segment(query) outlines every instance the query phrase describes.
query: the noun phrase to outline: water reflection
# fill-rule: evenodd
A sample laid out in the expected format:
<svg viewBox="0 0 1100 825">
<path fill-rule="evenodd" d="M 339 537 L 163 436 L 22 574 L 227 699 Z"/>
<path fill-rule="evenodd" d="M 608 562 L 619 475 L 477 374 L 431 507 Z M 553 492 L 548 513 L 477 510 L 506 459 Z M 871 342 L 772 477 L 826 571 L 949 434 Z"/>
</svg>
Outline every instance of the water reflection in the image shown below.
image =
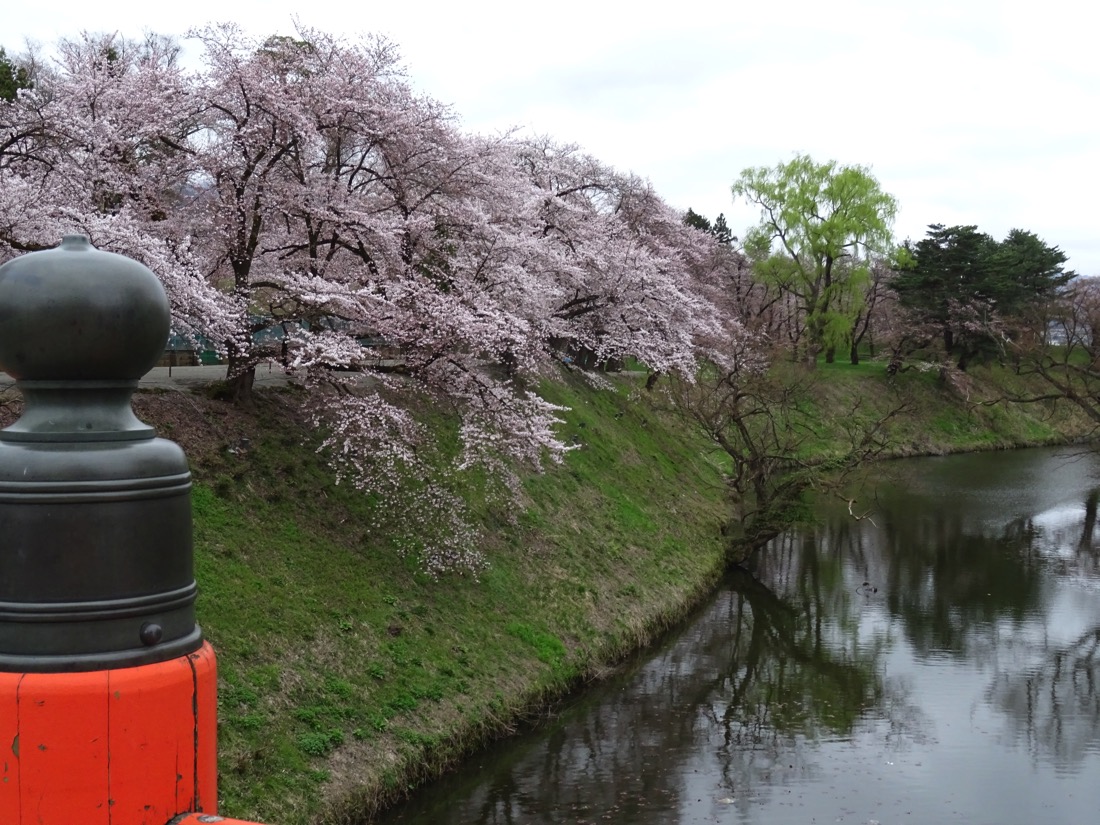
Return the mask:
<svg viewBox="0 0 1100 825">
<path fill-rule="evenodd" d="M 749 805 L 789 779 L 806 780 L 818 774 L 809 739 L 846 739 L 864 710 L 880 703 L 884 690 L 875 661 L 886 640 L 851 646 L 849 635 L 826 615 L 834 596 L 816 564 L 793 577 L 806 580 L 803 601 L 783 599 L 748 573 L 731 574 L 722 593 L 688 631 L 645 661 L 569 710 L 535 737 L 515 743 L 505 752 L 483 757 L 483 778 L 470 789 L 458 791 L 463 779 L 452 779 L 436 791 L 438 802 L 425 801 L 392 821 L 511 823 L 610 821 L 644 823 L 678 821 L 700 801 L 719 806 Z M 817 559 L 807 546 L 805 558 Z M 707 788 L 696 787 L 697 775 Z M 598 712 L 587 711 L 596 700 Z M 454 793 L 466 794 L 456 804 Z"/>
<path fill-rule="evenodd" d="M 1100 753 L 1100 693 L 1097 688 L 1098 671 L 1097 651 L 1100 646 L 1100 626 L 1089 629 L 1069 644 L 1048 651 L 1039 666 L 1020 672 L 998 673 L 987 693 L 987 698 L 1007 715 L 1014 739 L 1022 740 L 1033 757 L 1051 760 L 1059 771 L 1079 771 L 1089 755 Z"/>
<path fill-rule="evenodd" d="M 678 635 L 533 733 L 472 760 L 471 768 L 440 783 L 385 821 L 418 823 L 699 822 L 785 823 L 894 821 L 1019 823 L 1091 820 L 1100 801 L 1100 570 L 1095 535 L 1099 494 L 1095 459 L 1060 450 L 899 462 L 858 496 L 873 503 L 873 520 L 854 521 L 844 505 L 823 504 L 821 525 L 776 539 L 752 573 L 731 574 L 713 601 Z"/>
</svg>

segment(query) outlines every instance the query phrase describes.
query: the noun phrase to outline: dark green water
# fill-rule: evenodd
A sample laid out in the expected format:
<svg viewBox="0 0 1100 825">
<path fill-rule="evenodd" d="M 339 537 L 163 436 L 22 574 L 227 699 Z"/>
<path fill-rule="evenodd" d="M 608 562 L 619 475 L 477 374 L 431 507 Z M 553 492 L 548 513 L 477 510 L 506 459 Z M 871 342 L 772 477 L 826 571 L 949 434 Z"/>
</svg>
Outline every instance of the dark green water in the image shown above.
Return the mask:
<svg viewBox="0 0 1100 825">
<path fill-rule="evenodd" d="M 464 769 L 423 791 L 384 822 L 519 825 L 526 823 L 987 823 L 995 825 L 1100 821 L 1100 540 L 1096 533 L 1100 459 L 1066 450 L 1035 450 L 895 462 L 861 492 L 850 518 L 845 502 L 824 505 L 821 526 L 782 537 L 762 559 L 754 577 L 732 576 L 685 628 L 531 732 L 470 759 Z"/>
</svg>

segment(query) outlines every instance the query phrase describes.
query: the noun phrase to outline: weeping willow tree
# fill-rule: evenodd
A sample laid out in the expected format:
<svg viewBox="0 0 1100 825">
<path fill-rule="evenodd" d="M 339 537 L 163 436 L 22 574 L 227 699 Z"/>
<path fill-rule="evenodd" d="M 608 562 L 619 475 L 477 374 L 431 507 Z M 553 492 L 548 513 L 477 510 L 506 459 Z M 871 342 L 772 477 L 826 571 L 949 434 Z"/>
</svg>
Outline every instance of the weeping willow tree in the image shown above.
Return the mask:
<svg viewBox="0 0 1100 825">
<path fill-rule="evenodd" d="M 871 263 L 875 256 L 887 255 L 892 244 L 892 224 L 897 211 L 897 199 L 882 191 L 878 182 L 865 167 L 840 165 L 834 160 L 819 165 L 806 155 L 797 155 L 792 161 L 771 167 L 746 168 L 732 187 L 733 194 L 760 208 L 760 222 L 745 234 L 745 250 L 753 264 L 754 278 L 791 295 L 804 318 L 805 339 L 801 341 L 801 355 L 811 368 L 823 351 L 831 363 L 836 350 L 848 347 L 871 280 Z"/>
</svg>

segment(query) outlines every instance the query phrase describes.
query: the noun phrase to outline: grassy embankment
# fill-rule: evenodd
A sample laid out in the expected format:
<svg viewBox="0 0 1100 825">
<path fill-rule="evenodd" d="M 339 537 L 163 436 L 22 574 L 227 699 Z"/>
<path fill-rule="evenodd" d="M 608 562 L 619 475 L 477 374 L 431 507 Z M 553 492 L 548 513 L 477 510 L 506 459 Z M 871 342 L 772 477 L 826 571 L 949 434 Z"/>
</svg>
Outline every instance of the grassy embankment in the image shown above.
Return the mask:
<svg viewBox="0 0 1100 825">
<path fill-rule="evenodd" d="M 141 398 L 140 414 L 183 443 L 199 417 L 207 422 L 188 449 L 195 471 L 194 511 L 200 624 L 220 655 L 221 813 L 283 825 L 308 822 L 323 812 L 329 821 L 349 821 L 432 774 L 484 739 L 507 730 L 540 701 L 592 677 L 674 620 L 708 591 L 720 571 L 721 476 L 707 450 L 671 416 L 629 399 L 634 387 L 599 393 L 573 380 L 546 388 L 550 399 L 570 406 L 564 433 L 581 444 L 564 465 L 526 482 L 527 507 L 514 519 L 498 505 L 476 501 L 492 566 L 476 581 L 460 578 L 429 581 L 379 536 L 364 528 L 372 503 L 345 485 L 335 486 L 325 465 L 302 440 L 286 398 L 266 397 L 254 418 L 204 398 L 163 394 Z"/>
<path fill-rule="evenodd" d="M 315 821 L 355 822 L 486 739 L 508 730 L 539 702 L 599 673 L 673 621 L 708 591 L 719 573 L 724 509 L 719 457 L 653 396 L 624 377 L 617 392 L 595 391 L 573 375 L 545 389 L 550 400 L 570 406 L 563 433 L 584 445 L 550 473 L 528 479 L 526 508 L 517 517 L 484 500 L 473 504 L 485 528 L 490 568 L 476 581 L 458 578 L 430 582 L 365 527 L 372 503 L 346 485 L 334 486 L 330 473 L 303 438 L 285 394 L 262 398 L 257 413 L 248 415 L 219 402 L 180 393 L 146 394 L 138 399 L 139 414 L 187 448 L 195 471 L 194 509 L 200 621 L 220 655 L 220 779 L 223 814 L 286 825 Z M 940 388 L 934 375 L 908 372 L 888 382 L 880 364 L 821 366 L 804 399 L 822 423 L 813 448 L 828 454 L 854 412 L 871 417 L 906 399 L 914 413 L 896 423 L 897 455 L 1058 442 L 1087 433 L 1087 426 L 1068 405 L 1009 407 L 978 404 L 1011 374 L 974 372 L 968 400 Z M 440 439 L 453 437 L 440 423 Z"/>
<path fill-rule="evenodd" d="M 1094 437 L 1094 425 L 1080 409 L 1068 401 L 1029 403 L 1006 403 L 1003 398 L 1039 396 L 1051 390 L 1036 377 L 1019 376 L 1009 368 L 973 366 L 968 373 L 958 375 L 958 386 L 946 389 L 935 371 L 906 370 L 893 378 L 885 377 L 882 362 L 865 362 L 859 365 L 821 363 L 807 400 L 821 422 L 820 436 L 809 446 L 825 454 L 836 448 L 850 413 L 872 420 L 903 402 L 908 410 L 890 425 L 890 457 L 931 455 L 1062 443 Z"/>
</svg>

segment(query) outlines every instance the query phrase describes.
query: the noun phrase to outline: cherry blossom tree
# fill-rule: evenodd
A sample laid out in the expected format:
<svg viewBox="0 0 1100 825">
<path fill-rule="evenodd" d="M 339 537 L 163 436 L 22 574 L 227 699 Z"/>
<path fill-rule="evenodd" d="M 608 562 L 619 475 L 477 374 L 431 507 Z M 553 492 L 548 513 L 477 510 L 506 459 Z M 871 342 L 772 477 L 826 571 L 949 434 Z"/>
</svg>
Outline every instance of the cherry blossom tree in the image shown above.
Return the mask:
<svg viewBox="0 0 1100 825">
<path fill-rule="evenodd" d="M 690 381 L 701 352 L 712 360 L 741 322 L 729 314 L 718 239 L 692 229 L 639 177 L 620 173 L 572 147 L 544 139 L 465 135 L 450 108 L 412 89 L 393 45 L 381 38 L 344 39 L 303 28 L 295 37 L 251 38 L 233 26 L 211 26 L 192 33 L 206 52 L 202 69 L 191 75 L 178 68 L 173 43 L 153 37 L 142 43 L 92 36 L 61 43 L 49 79 L 0 103 L 0 255 L 52 246 L 63 232 L 84 231 L 98 246 L 138 258 L 165 281 L 178 331 L 205 336 L 228 355 L 232 394 L 247 404 L 257 364 L 274 360 L 295 374 L 306 391 L 302 396 L 338 474 L 379 499 L 379 511 L 437 514 L 400 527 L 427 570 L 478 569 L 476 544 L 449 483 L 450 476 L 481 465 L 512 494 L 518 492 L 517 466 L 560 461 L 568 449 L 555 432 L 560 410 L 534 392 L 566 354 L 593 365 L 635 357 L 655 374 L 675 373 Z M 452 413 L 460 446 L 454 455 L 435 455 L 415 412 L 427 404 Z"/>
<path fill-rule="evenodd" d="M 224 327 L 221 297 L 196 268 L 192 238 L 168 217 L 179 205 L 188 157 L 177 148 L 191 126 L 187 79 L 175 64 L 176 47 L 169 41 L 154 36 L 139 44 L 113 36 L 87 36 L 59 43 L 55 64 L 32 89 L 23 90 L 16 99 L 0 104 L 0 257 L 52 247 L 67 233 L 85 233 L 97 247 L 139 259 L 163 280 L 171 302 L 176 330 L 187 333 L 208 333 Z"/>
<path fill-rule="evenodd" d="M 537 230 L 543 242 L 542 260 L 533 265 L 543 273 L 544 314 L 540 320 L 547 338 L 587 364 L 598 364 L 633 356 L 655 372 L 694 372 L 694 336 L 715 323 L 715 308 L 692 288 L 692 273 L 709 255 L 716 242 L 682 224 L 681 216 L 656 195 L 646 180 L 619 173 L 573 147 L 544 138 L 520 143 L 516 162 L 536 191 Z"/>
</svg>

